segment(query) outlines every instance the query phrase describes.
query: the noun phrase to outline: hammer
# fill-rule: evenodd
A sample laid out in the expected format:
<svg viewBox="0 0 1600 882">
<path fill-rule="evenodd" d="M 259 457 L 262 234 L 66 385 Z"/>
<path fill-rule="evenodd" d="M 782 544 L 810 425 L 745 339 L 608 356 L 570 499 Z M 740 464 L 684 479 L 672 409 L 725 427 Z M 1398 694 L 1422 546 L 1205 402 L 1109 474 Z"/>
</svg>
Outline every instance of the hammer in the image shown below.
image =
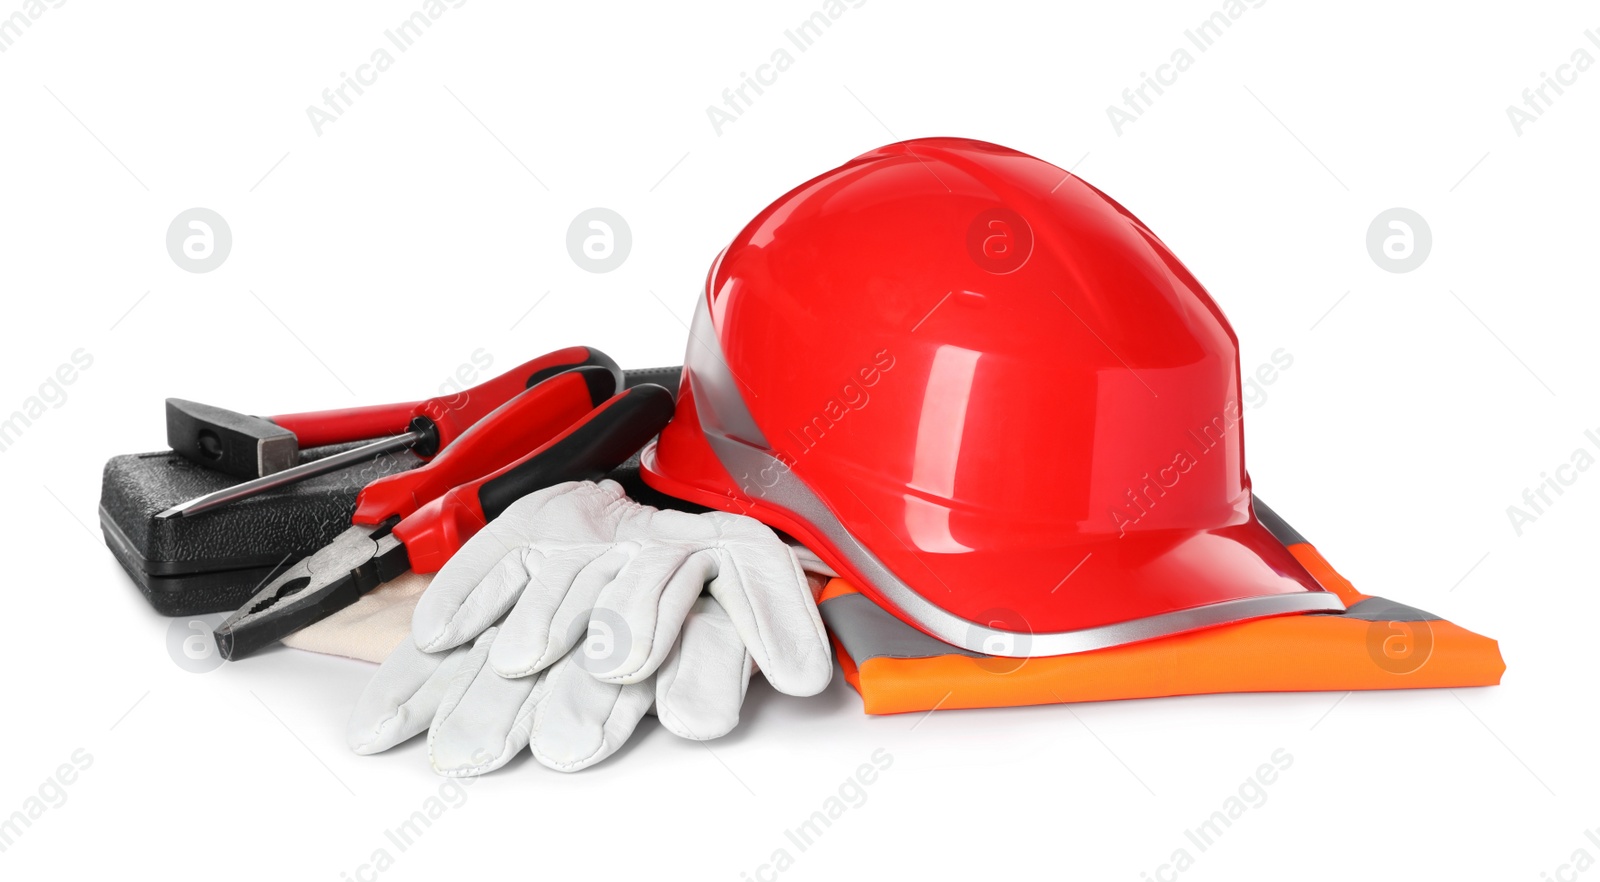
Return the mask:
<svg viewBox="0 0 1600 882">
<path fill-rule="evenodd" d="M 301 449 L 364 440 L 402 432 L 418 402 L 263 417 L 178 398 L 165 399 L 167 442 L 174 451 L 197 464 L 240 479 L 254 479 L 279 472 L 299 464 Z"/>
</svg>

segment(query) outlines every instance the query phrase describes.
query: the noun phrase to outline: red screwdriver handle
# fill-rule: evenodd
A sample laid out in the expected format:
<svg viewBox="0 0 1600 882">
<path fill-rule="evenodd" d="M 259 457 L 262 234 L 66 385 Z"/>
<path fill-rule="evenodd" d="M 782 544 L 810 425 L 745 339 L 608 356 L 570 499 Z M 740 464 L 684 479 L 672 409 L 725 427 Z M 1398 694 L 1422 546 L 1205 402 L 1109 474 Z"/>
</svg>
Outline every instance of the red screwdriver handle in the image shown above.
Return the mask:
<svg viewBox="0 0 1600 882">
<path fill-rule="evenodd" d="M 299 448 L 306 449 L 333 444 L 341 444 L 398 434 L 405 431 L 418 402 L 403 402 L 391 404 L 366 406 L 314 412 L 308 412 L 269 417 L 271 421 L 293 433 Z"/>
<path fill-rule="evenodd" d="M 418 451 L 425 458 L 444 448 L 473 424 L 526 388 L 563 371 L 584 366 L 602 367 L 614 372 L 619 389 L 623 380 L 620 369 L 606 354 L 589 347 L 575 346 L 549 353 L 529 361 L 508 372 L 469 389 L 420 401 L 281 415 L 269 418 L 273 422 L 294 433 L 300 449 L 372 439 L 405 432 L 416 417 L 425 417 L 435 428 L 435 442 Z"/>
<path fill-rule="evenodd" d="M 515 501 L 535 491 L 567 481 L 599 479 L 637 452 L 669 422 L 674 409 L 673 395 L 663 387 L 643 383 L 619 393 L 520 460 L 479 479 L 460 485 L 430 502 L 400 522 L 392 532 L 404 545 L 413 572 L 435 573 L 462 545 Z"/>
<path fill-rule="evenodd" d="M 376 525 L 393 516 L 405 517 L 452 488 L 507 466 L 555 437 L 615 394 L 617 387 L 615 375 L 605 367 L 587 366 L 559 373 L 520 393 L 469 427 L 439 455 L 424 466 L 375 480 L 360 492 L 352 522 L 359 525 Z"/>
</svg>

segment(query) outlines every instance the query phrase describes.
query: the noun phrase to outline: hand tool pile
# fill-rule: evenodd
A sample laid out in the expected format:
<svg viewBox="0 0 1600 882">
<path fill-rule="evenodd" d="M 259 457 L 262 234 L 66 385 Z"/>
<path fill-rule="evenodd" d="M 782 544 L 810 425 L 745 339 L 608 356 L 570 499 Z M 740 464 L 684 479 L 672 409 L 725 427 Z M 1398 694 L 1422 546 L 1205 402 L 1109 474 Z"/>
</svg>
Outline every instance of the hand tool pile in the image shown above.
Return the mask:
<svg viewBox="0 0 1600 882">
<path fill-rule="evenodd" d="M 154 522 L 221 516 L 218 509 L 246 505 L 265 493 L 401 451 L 410 451 L 421 463 L 366 482 L 355 496 L 347 528 L 312 552 L 278 570 L 215 631 L 218 649 L 225 659 L 243 658 L 349 605 L 370 590 L 408 571 L 434 573 L 470 538 L 521 496 L 565 481 L 599 479 L 628 459 L 666 424 L 674 408 L 670 391 L 646 382 L 627 388 L 616 362 L 594 349 L 576 347 L 544 355 L 469 390 L 418 402 L 261 418 L 179 399 L 167 400 L 168 438 L 174 452 L 189 461 L 247 480 L 179 502 L 153 515 Z M 302 448 L 351 445 L 336 453 L 299 462 Z"/>
</svg>

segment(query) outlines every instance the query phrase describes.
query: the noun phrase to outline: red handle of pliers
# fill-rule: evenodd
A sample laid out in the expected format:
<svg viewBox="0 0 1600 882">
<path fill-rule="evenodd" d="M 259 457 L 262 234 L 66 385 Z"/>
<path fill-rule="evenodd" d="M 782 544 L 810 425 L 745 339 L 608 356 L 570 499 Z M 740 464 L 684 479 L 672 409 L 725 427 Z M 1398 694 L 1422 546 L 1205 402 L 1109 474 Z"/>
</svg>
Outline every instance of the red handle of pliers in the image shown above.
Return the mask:
<svg viewBox="0 0 1600 882">
<path fill-rule="evenodd" d="M 392 531 L 405 547 L 412 570 L 421 573 L 437 572 L 468 540 L 515 501 L 535 491 L 567 481 L 599 479 L 637 452 L 669 422 L 675 409 L 672 394 L 658 385 L 642 384 L 619 393 L 520 460 L 476 480 L 457 486 L 401 521 Z"/>
<path fill-rule="evenodd" d="M 457 439 L 426 465 L 376 480 L 359 492 L 353 524 L 376 525 L 395 515 L 404 517 L 455 487 L 496 471 L 533 451 L 591 412 L 616 392 L 616 377 L 604 367 L 586 366 L 564 371 L 525 390 L 466 429 Z"/>
<path fill-rule="evenodd" d="M 609 357 L 589 347 L 575 346 L 549 353 L 529 361 L 508 372 L 469 389 L 420 401 L 281 415 L 268 418 L 273 422 L 294 433 L 301 449 L 373 439 L 407 431 L 413 419 L 419 416 L 427 418 L 436 426 L 438 439 L 434 450 L 442 450 L 470 426 L 522 391 L 559 372 L 588 365 L 608 368 L 616 374 L 620 387 L 621 371 Z"/>
</svg>

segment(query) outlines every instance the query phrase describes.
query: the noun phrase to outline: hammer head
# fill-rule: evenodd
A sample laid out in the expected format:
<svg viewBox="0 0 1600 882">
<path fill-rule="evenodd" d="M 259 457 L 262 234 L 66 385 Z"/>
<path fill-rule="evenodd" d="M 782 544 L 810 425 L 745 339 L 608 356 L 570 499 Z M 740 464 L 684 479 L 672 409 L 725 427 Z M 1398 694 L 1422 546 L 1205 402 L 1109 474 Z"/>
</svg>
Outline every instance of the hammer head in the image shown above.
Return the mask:
<svg viewBox="0 0 1600 882">
<path fill-rule="evenodd" d="M 253 479 L 286 469 L 299 463 L 298 440 L 293 433 L 267 419 L 182 399 L 166 399 L 167 441 L 175 452 L 200 465 L 242 479 Z"/>
</svg>

